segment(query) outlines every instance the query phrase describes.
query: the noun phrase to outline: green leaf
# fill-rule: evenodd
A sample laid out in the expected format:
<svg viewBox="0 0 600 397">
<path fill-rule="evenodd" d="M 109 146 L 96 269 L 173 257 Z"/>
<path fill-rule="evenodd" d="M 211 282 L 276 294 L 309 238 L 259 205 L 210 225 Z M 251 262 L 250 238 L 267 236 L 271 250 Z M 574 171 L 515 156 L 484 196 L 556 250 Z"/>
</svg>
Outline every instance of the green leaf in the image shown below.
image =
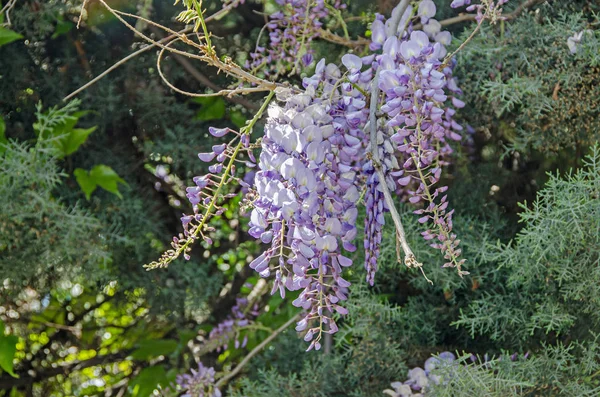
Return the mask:
<svg viewBox="0 0 600 397">
<path fill-rule="evenodd" d="M 96 130 L 96 126 L 86 129 L 72 129 L 69 133 L 64 135 L 63 139 L 61 139 L 56 143 L 61 152 L 62 157 L 68 156 L 73 153 L 86 141 L 88 137 L 92 132 Z"/>
<path fill-rule="evenodd" d="M 116 195 L 120 198 L 123 198 L 118 189 L 118 183 L 127 184 L 111 167 L 101 164 L 93 167 L 89 174 L 91 178 L 97 185 L 101 187 L 105 190 Z"/>
<path fill-rule="evenodd" d="M 237 127 L 240 128 L 244 127 L 247 121 L 247 119 L 241 111 L 237 110 L 230 112 L 230 119 L 233 124 Z"/>
<path fill-rule="evenodd" d="M 2 321 L 0 321 L 0 368 L 6 372 L 13 377 L 18 378 L 18 376 L 13 371 L 13 361 L 16 351 L 16 345 L 18 342 L 18 337 L 11 335 L 4 335 L 4 325 Z"/>
<path fill-rule="evenodd" d="M 201 121 L 207 121 L 220 119 L 224 117 L 226 108 L 224 99 L 220 97 L 201 97 L 196 99 L 195 97 L 194 102 L 201 104 L 202 106 L 194 118 Z"/>
<path fill-rule="evenodd" d="M 181 346 L 186 346 L 189 341 L 198 335 L 197 331 L 186 330 L 182 330 L 177 332 L 180 339 L 179 344 Z"/>
<path fill-rule="evenodd" d="M 139 343 L 139 348 L 134 351 L 131 356 L 137 360 L 146 360 L 155 357 L 168 355 L 176 350 L 178 346 L 178 342 L 174 340 L 144 340 Z"/>
<path fill-rule="evenodd" d="M 23 38 L 23 36 L 11 30 L 1 27 L 0 28 L 0 46 L 2 46 Z"/>
<path fill-rule="evenodd" d="M 57 25 L 53 34 L 50 38 L 55 39 L 58 37 L 67 33 L 72 30 L 72 29 L 75 25 L 72 22 L 68 21 L 59 20 L 58 22 L 57 20 Z"/>
<path fill-rule="evenodd" d="M 160 385 L 164 387 L 167 387 L 169 383 L 166 372 L 163 366 L 157 366 L 145 367 L 135 378 L 130 381 L 129 386 L 133 387 L 132 394 L 133 397 L 147 397 L 153 394 L 153 391 Z"/>
<path fill-rule="evenodd" d="M 86 199 L 89 200 L 92 194 L 98 186 L 109 192 L 114 194 L 121 198 L 122 196 L 118 189 L 118 185 L 119 183 L 127 185 L 125 181 L 110 167 L 102 164 L 100 164 L 93 167 L 89 172 L 83 169 L 78 168 L 74 171 L 74 175 L 80 187 L 86 196 Z"/>
<path fill-rule="evenodd" d="M 3 145 L 8 143 L 8 141 L 5 135 L 6 126 L 3 118 L 0 115 L 0 156 L 6 149 Z"/>
<path fill-rule="evenodd" d="M 65 115 L 60 123 L 50 128 L 46 128 L 40 133 L 39 129 L 34 123 L 34 128 L 40 138 L 50 140 L 52 145 L 58 150 L 58 158 L 63 158 L 77 151 L 81 145 L 85 142 L 91 133 L 96 130 L 96 126 L 85 129 L 80 129 L 74 128 L 79 121 L 79 119 L 90 112 L 85 110 L 74 112 L 69 115 Z"/>
<path fill-rule="evenodd" d="M 97 188 L 97 184 L 90 178 L 89 173 L 85 170 L 80 168 L 76 168 L 74 172 L 75 178 L 81 189 L 85 195 L 87 200 L 89 200 L 92 194 L 95 190 Z"/>
<path fill-rule="evenodd" d="M 57 136 L 68 132 L 73 129 L 78 122 L 80 118 L 81 118 L 90 112 L 86 110 L 78 111 L 73 113 L 65 118 L 65 121 L 55 126 L 52 131 L 52 136 Z"/>
</svg>

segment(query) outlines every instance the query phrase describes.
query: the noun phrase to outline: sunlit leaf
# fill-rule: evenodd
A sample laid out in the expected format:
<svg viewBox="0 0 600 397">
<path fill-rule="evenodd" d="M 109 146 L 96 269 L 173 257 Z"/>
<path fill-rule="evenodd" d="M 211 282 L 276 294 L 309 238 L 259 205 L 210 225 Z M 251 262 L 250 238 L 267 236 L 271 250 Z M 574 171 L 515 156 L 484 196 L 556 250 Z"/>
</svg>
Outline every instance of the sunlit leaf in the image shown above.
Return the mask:
<svg viewBox="0 0 600 397">
<path fill-rule="evenodd" d="M 147 397 L 153 394 L 153 392 L 159 385 L 165 387 L 168 385 L 169 381 L 164 367 L 156 365 L 144 368 L 135 378 L 130 381 L 129 385 L 132 389 L 132 396 L 137 397 Z"/>
<path fill-rule="evenodd" d="M 74 170 L 74 175 L 78 184 L 85 195 L 87 200 L 89 200 L 92 193 L 96 190 L 97 184 L 90 178 L 89 174 L 86 170 L 79 168 Z"/>
<path fill-rule="evenodd" d="M 17 336 L 11 335 L 4 335 L 4 323 L 0 320 L 0 369 L 6 372 L 13 377 L 18 378 L 18 377 L 13 371 L 13 361 L 16 351 L 16 346 L 19 340 Z"/>
<path fill-rule="evenodd" d="M 126 184 L 124 180 L 110 167 L 102 164 L 93 167 L 91 170 L 89 175 L 96 184 L 104 189 L 116 195 L 120 198 L 123 198 L 118 189 L 118 183 Z"/>
<path fill-rule="evenodd" d="M 67 156 L 73 153 L 86 141 L 88 137 L 92 132 L 96 130 L 96 126 L 86 129 L 73 129 L 61 139 L 58 143 L 60 146 L 61 153 L 63 156 Z"/>
<path fill-rule="evenodd" d="M 207 121 L 220 119 L 224 117 L 226 108 L 224 100 L 220 97 L 202 97 L 196 98 L 193 101 L 202 105 L 201 109 L 196 113 L 196 119 L 202 121 Z"/>
<path fill-rule="evenodd" d="M 1 27 L 0 28 L 0 46 L 2 46 L 23 38 L 23 36 L 11 30 Z"/>
<path fill-rule="evenodd" d="M 173 352 L 177 349 L 178 345 L 177 341 L 173 340 L 145 340 L 139 343 L 139 348 L 132 353 L 132 357 L 137 360 L 144 360 L 155 357 L 167 355 Z"/>
</svg>

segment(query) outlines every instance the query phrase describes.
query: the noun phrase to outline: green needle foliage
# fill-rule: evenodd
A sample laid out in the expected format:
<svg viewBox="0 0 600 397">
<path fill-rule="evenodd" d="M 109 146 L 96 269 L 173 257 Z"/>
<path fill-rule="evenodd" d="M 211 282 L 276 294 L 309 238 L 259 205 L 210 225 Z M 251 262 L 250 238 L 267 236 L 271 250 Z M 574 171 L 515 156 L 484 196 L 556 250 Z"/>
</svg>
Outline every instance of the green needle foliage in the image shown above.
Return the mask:
<svg viewBox="0 0 600 397">
<path fill-rule="evenodd" d="M 299 311 L 290 302 L 268 294 L 270 288 L 247 266 L 264 248 L 248 237 L 248 217 L 237 210 L 244 194 L 236 183 L 223 186 L 234 197 L 223 204 L 224 211 L 210 221 L 212 245 L 199 243 L 188 262 L 174 261 L 168 268 L 148 272 L 143 267 L 169 248 L 169 237 L 181 233 L 181 214 L 192 213 L 184 191 L 207 167 L 196 155 L 224 142 L 208 133 L 208 126 L 239 129 L 255 116 L 261 94 L 245 96 L 249 104 L 225 98 L 191 100 L 172 92 L 157 76 L 155 50 L 142 53 L 66 103 L 61 99 L 141 46 L 138 39 L 96 2 L 88 1 L 80 29 L 75 29 L 83 2 L 21 0 L 10 9 L 11 25 L 0 19 L 0 397 L 94 396 L 177 397 L 176 378 L 203 363 L 221 374 L 230 372 L 260 343 Z M 430 385 L 424 396 L 600 396 L 600 79 L 600 7 L 595 0 L 529 2 L 515 18 L 482 28 L 458 55 L 456 71 L 466 106 L 456 114 L 462 125 L 472 126 L 468 141 L 459 143 L 441 182 L 449 186 L 449 200 L 456 211 L 453 225 L 470 275 L 462 278 L 442 266 L 444 261 L 421 237 L 422 228 L 410 202 L 397 203 L 409 243 L 433 286 L 418 271 L 399 263 L 392 220 L 387 218 L 375 287 L 366 284 L 361 235 L 353 266 L 343 274 L 353 284 L 338 334 L 323 341 L 322 351 L 305 352 L 301 334 L 289 327 L 259 353 L 220 391 L 227 396 L 354 396 L 380 396 L 394 382 L 406 382 L 409 370 L 448 350 L 458 358 L 432 371 L 442 382 Z M 259 39 L 265 42 L 263 14 L 274 12 L 278 2 L 247 0 L 222 18 L 206 24 L 218 54 L 243 66 Z M 397 1 L 347 1 L 348 8 L 323 26 L 341 37 L 368 37 L 375 12 L 389 13 Z M 193 73 L 173 56 L 164 56 L 161 69 L 176 87 L 207 94 L 206 81 L 225 88 L 234 81 L 195 60 Z M 182 9 L 171 2 L 118 0 L 109 4 L 176 29 L 183 27 L 172 20 Z M 337 63 L 349 48 L 317 38 L 312 43 L 316 57 Z M 450 24 L 454 48 L 474 30 L 473 21 Z M 458 16 L 448 0 L 435 0 L 440 19 Z M 240 311 L 253 319 L 241 325 L 232 312 L 241 298 L 251 303 Z M 205 16 L 222 8 L 222 1 L 201 1 Z M 127 19 L 149 36 L 159 37 L 151 24 Z M 229 320 L 234 324 L 216 338 L 210 336 Z M 503 6 L 511 14 L 522 2 L 513 0 Z M 263 120 L 257 121 L 253 138 L 261 136 Z M 581 32 L 573 53 L 568 39 Z M 300 76 L 288 78 L 291 85 L 302 85 Z"/>
</svg>

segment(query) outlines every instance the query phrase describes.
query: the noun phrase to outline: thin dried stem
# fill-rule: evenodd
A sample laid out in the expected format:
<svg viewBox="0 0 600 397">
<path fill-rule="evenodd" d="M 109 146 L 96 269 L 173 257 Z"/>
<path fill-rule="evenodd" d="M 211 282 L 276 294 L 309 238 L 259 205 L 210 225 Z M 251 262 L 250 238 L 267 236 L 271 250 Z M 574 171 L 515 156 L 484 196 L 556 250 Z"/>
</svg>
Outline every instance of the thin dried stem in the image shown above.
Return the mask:
<svg viewBox="0 0 600 397">
<path fill-rule="evenodd" d="M 278 85 L 258 78 L 244 71 L 235 64 L 224 62 L 220 60 L 215 56 L 201 56 L 167 47 L 165 44 L 177 38 L 190 45 L 204 51 L 204 46 L 198 44 L 187 38 L 186 34 L 192 31 L 191 27 L 182 30 L 178 32 L 135 15 L 118 11 L 112 8 L 103 0 L 98 1 L 121 22 L 137 35 L 146 41 L 151 44 L 131 54 L 119 61 L 89 82 L 64 98 L 63 100 L 66 101 L 88 88 L 104 77 L 109 73 L 133 58 L 155 47 L 159 47 L 180 55 L 193 59 L 197 59 L 226 72 L 229 75 L 264 88 L 273 89 Z M 126 21 L 122 16 L 127 16 L 142 20 L 156 27 L 171 33 L 171 35 L 163 39 L 156 41 L 145 35 Z M 205 22 L 222 18 L 228 12 L 237 5 L 239 1 L 232 3 L 209 17 L 205 18 Z"/>
<path fill-rule="evenodd" d="M 10 27 L 12 23 L 11 24 L 10 16 L 10 12 L 16 4 L 17 0 L 9 0 L 0 10 L 0 14 L 4 14 L 6 18 L 6 23 L 2 24 L 0 24 L 0 26 L 6 26 Z"/>
<path fill-rule="evenodd" d="M 341 45 L 352 48 L 357 48 L 369 45 L 371 41 L 367 39 L 359 37 L 358 39 L 354 40 L 347 39 L 336 34 L 328 30 L 320 29 L 318 33 L 320 38 L 324 40 L 332 43 Z"/>
<path fill-rule="evenodd" d="M 276 330 L 270 335 L 266 338 L 250 352 L 243 359 L 232 371 L 228 373 L 219 380 L 216 384 L 217 388 L 221 387 L 238 374 L 245 365 L 257 354 L 261 351 L 273 340 L 286 329 L 295 322 L 299 319 L 300 315 L 296 315 L 290 319 Z"/>
<path fill-rule="evenodd" d="M 184 43 L 192 45 L 200 49 L 205 55 L 195 55 L 188 52 L 175 49 L 159 43 L 145 35 L 123 19 L 120 12 L 113 9 L 103 0 L 97 0 L 103 5 L 120 21 L 127 27 L 136 34 L 147 41 L 171 52 L 186 56 L 190 58 L 201 60 L 210 65 L 216 67 L 220 70 L 231 76 L 255 85 L 273 90 L 279 86 L 275 83 L 259 78 L 243 70 L 240 67 L 229 61 L 225 62 L 220 60 L 213 52 L 210 56 L 206 55 L 206 46 L 200 45 L 193 42 L 185 35 L 179 35 L 179 37 Z M 157 24 L 153 25 L 171 32 L 174 31 Z M 136 17 L 134 14 L 126 14 L 129 16 Z"/>
<path fill-rule="evenodd" d="M 164 53 L 168 50 L 170 45 L 180 40 L 181 39 L 175 39 L 167 44 L 160 52 L 157 59 L 157 70 L 159 75 L 163 82 L 173 90 L 181 94 L 192 97 L 210 97 L 221 96 L 230 97 L 234 95 L 240 95 L 258 92 L 270 91 L 272 90 L 263 86 L 247 88 L 249 87 L 234 89 L 222 89 L 217 92 L 208 94 L 195 93 L 179 89 L 169 82 L 162 72 L 161 63 Z"/>
</svg>

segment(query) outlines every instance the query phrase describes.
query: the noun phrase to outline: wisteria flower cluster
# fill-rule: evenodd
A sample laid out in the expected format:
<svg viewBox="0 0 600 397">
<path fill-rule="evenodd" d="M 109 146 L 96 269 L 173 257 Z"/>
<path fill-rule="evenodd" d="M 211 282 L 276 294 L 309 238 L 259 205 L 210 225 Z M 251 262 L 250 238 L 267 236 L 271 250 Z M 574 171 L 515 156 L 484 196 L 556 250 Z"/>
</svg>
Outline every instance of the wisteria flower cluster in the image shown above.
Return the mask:
<svg viewBox="0 0 600 397">
<path fill-rule="evenodd" d="M 356 157 L 362 146 L 361 131 L 349 125 L 347 116 L 343 111 L 346 106 L 343 102 L 344 95 L 333 95 L 334 100 L 329 100 L 342 72 L 334 65 L 320 62 L 315 75 L 306 85 L 306 92 L 284 98 L 285 105 L 270 107 L 255 182 L 257 196 L 250 218 L 250 234 L 271 246 L 249 265 L 264 277 L 276 273 L 272 293 L 278 290 L 283 298 L 286 290 L 303 290 L 293 304 L 306 310 L 306 316 L 298 324 L 297 331 L 305 331 L 311 319 L 320 318 L 318 327 L 308 329 L 304 340 L 314 340 L 310 347 L 319 349 L 322 332 L 337 332 L 337 326 L 333 318 L 333 311 L 344 314 L 348 311 L 337 303 L 346 299 L 345 289 L 351 284 L 341 276 L 343 267 L 352 266 L 352 260 L 341 251 L 353 252 L 356 248 L 352 243 L 356 235 L 357 204 L 359 197 Z M 364 101 L 355 106 L 365 106 Z M 318 95 L 317 88 L 322 90 Z"/>
<path fill-rule="evenodd" d="M 454 111 L 446 102 L 459 108 L 465 104 L 446 93 L 460 94 L 452 75 L 452 67 L 443 64 L 448 35 L 440 32 L 407 31 L 401 38 L 386 27 L 380 15 L 372 26 L 372 51 L 382 50 L 381 54 L 362 57 L 347 53 L 342 59 L 346 72 L 334 65 L 319 61 L 314 76 L 304 79 L 305 92 L 286 97 L 284 107 L 270 107 L 255 184 L 257 196 L 250 219 L 250 235 L 271 246 L 249 265 L 265 278 L 275 272 L 274 293 L 278 288 L 283 298 L 286 290 L 303 290 L 294 304 L 306 310 L 306 316 L 298 324 L 297 331 L 306 331 L 305 340 L 314 342 L 308 347 L 318 349 L 322 332 L 335 332 L 337 327 L 331 314 L 334 310 L 344 315 L 346 310 L 337 303 L 347 298 L 342 290 L 350 285 L 341 275 L 342 268 L 353 264 L 344 251 L 354 252 L 353 240 L 356 234 L 357 203 L 362 189 L 366 187 L 365 203 L 367 210 L 365 233 L 367 280 L 372 285 L 374 281 L 385 212 L 389 209 L 383 194 L 385 189 L 400 193 L 413 203 L 425 203 L 425 207 L 417 211 L 421 223 L 432 222 L 432 227 L 422 233 L 426 240 L 438 239 L 431 246 L 441 249 L 447 260 L 446 266 L 460 267 L 458 241 L 452 231 L 452 211 L 447 211 L 448 204 L 445 187 L 434 188 L 451 151 L 448 140 L 460 140 L 462 127 L 453 120 Z M 383 104 L 372 121 L 368 101 Z M 430 6 L 419 11 L 429 23 L 436 9 Z M 378 94 L 369 98 L 366 94 L 375 88 L 381 90 L 383 97 Z M 309 322 L 319 318 L 319 325 L 311 328 Z M 372 123 L 376 123 L 374 140 L 371 133 Z"/>
<path fill-rule="evenodd" d="M 408 371 L 408 379 L 404 382 L 395 382 L 391 384 L 393 390 L 387 388 L 383 393 L 393 397 L 422 397 L 427 395 L 427 390 L 433 384 L 438 385 L 444 381 L 440 376 L 433 373 L 434 369 L 444 366 L 450 365 L 456 360 L 456 356 L 450 352 L 441 352 L 438 357 L 431 357 L 425 361 L 423 368 L 416 367 Z"/>
<path fill-rule="evenodd" d="M 255 50 L 251 55 L 246 67 L 253 70 L 260 70 L 267 76 L 277 77 L 288 65 L 293 65 L 291 72 L 296 73 L 313 62 L 313 52 L 311 48 L 311 42 L 319 35 L 319 31 L 329 14 L 329 8 L 342 9 L 346 7 L 340 0 L 336 0 L 331 4 L 326 4 L 326 0 L 275 0 L 280 9 L 269 16 L 269 22 L 265 27 L 268 33 L 268 42 L 266 46 L 257 45 Z"/>
<path fill-rule="evenodd" d="M 215 385 L 215 370 L 211 367 L 206 367 L 200 362 L 197 370 L 191 368 L 191 373 L 187 374 L 177 375 L 176 380 L 177 384 L 184 393 L 181 397 L 220 397 L 223 395 Z"/>
<path fill-rule="evenodd" d="M 452 39 L 434 18 L 436 5 L 430 0 L 423 0 L 416 11 L 424 30 L 413 30 L 412 20 L 413 10 L 409 7 L 403 15 L 396 9 L 388 22 L 379 14 L 372 25 L 371 55 L 362 56 L 347 54 L 342 57 L 342 67 L 322 61 L 317 63 L 314 75 L 303 79 L 303 91 L 279 87 L 277 98 L 279 102 L 268 107 L 268 117 L 260 145 L 250 143 L 249 132 L 269 101 L 271 95 L 248 127 L 238 132 L 227 129 L 209 129 L 214 137 L 235 136 L 230 143 L 213 146 L 212 152 L 199 154 L 201 160 L 211 163 L 208 175 L 194 178 L 195 185 L 186 190 L 196 213 L 182 217 L 185 235 L 173 242 L 173 249 L 162 262 L 168 263 L 181 252 L 188 259 L 189 244 L 200 237 L 210 244 L 208 218 L 224 210 L 216 204 L 229 196 L 222 187 L 234 180 L 247 191 L 244 207 L 250 209 L 249 234 L 268 246 L 263 253 L 251 261 L 250 266 L 263 277 L 275 276 L 271 293 L 279 292 L 283 298 L 287 291 L 302 291 L 293 304 L 305 311 L 296 328 L 310 344 L 308 350 L 321 348 L 321 335 L 338 331 L 334 313 L 343 315 L 348 312 L 341 304 L 347 298 L 349 283 L 342 275 L 344 268 L 352 266 L 359 204 L 366 205 L 364 232 L 365 265 L 368 284 L 374 283 L 386 212 L 396 211 L 391 193 L 419 207 L 415 212 L 424 226 L 423 237 L 444 254 L 445 266 L 456 267 L 462 276 L 459 241 L 454 233 L 445 186 L 438 186 L 443 167 L 447 165 L 452 151 L 450 141 L 460 141 L 462 128 L 454 119 L 455 109 L 465 106 L 456 96 L 461 93 L 452 74 L 454 61 L 448 57 L 445 47 Z M 238 153 L 246 152 L 254 174 L 254 181 L 235 176 Z M 406 266 L 421 266 L 401 237 L 403 230 L 396 224 Z M 323 2 L 305 3 L 299 0 L 289 2 L 294 7 L 319 5 Z M 252 148 L 260 146 L 261 152 L 257 159 L 253 157 Z M 229 330 L 228 322 L 221 331 Z"/>
<path fill-rule="evenodd" d="M 392 389 L 387 389 L 382 392 L 393 397 L 423 397 L 429 395 L 433 385 L 445 385 L 452 379 L 453 375 L 452 371 L 444 371 L 446 374 L 445 378 L 441 376 L 434 370 L 455 365 L 459 365 L 459 361 L 463 366 L 469 363 L 457 359 L 453 353 L 445 351 L 441 353 L 437 356 L 428 358 L 422 367 L 416 367 L 408 371 L 407 380 L 403 382 L 393 382 L 391 385 Z M 492 362 L 486 353 L 482 360 L 472 354 L 468 360 L 473 364 L 478 363 L 484 367 L 489 367 Z M 520 358 L 518 354 L 514 353 L 507 358 L 511 361 L 516 361 Z M 525 360 L 530 356 L 528 352 L 521 357 Z M 501 361 L 504 357 L 500 357 L 496 360 Z"/>
<path fill-rule="evenodd" d="M 461 93 L 452 75 L 452 65 L 446 65 L 444 45 L 450 42 L 449 33 L 430 29 L 428 33 L 408 30 L 402 40 L 394 35 L 388 36 L 383 22 L 377 19 L 373 25 L 373 49 L 383 48 L 382 54 L 375 57 L 374 64 L 378 71 L 378 87 L 384 95 L 384 104 L 381 108 L 382 116 L 378 120 L 378 156 L 383 160 L 381 166 L 391 191 L 403 188 L 408 199 L 412 204 L 423 203 L 424 207 L 414 212 L 420 216 L 419 222 L 432 225 L 421 234 L 427 240 L 438 240 L 430 245 L 442 251 L 447 261 L 445 266 L 458 267 L 459 273 L 464 274 L 461 269 L 464 259 L 458 260 L 461 252 L 457 247 L 459 242 L 452 230 L 452 211 L 447 211 L 448 203 L 446 194 L 447 187 L 434 187 L 440 180 L 442 167 L 448 164 L 447 159 L 452 150 L 448 142 L 462 140 L 460 133 L 463 129 L 453 118 L 456 108 L 464 107 L 464 103 L 454 96 Z M 436 6 L 431 2 L 422 2 L 419 11 L 422 20 L 426 19 L 428 25 L 432 25 Z M 385 149 L 390 147 L 388 139 L 393 142 L 394 150 Z"/>
<path fill-rule="evenodd" d="M 245 327 L 249 326 L 259 314 L 257 302 L 251 305 L 247 298 L 237 298 L 236 303 L 232 308 L 231 313 L 227 318 L 212 329 L 205 344 L 215 345 L 217 351 L 226 350 L 233 338 L 235 348 L 244 348 L 248 340 L 246 334 L 240 342 L 240 331 Z"/>
</svg>

